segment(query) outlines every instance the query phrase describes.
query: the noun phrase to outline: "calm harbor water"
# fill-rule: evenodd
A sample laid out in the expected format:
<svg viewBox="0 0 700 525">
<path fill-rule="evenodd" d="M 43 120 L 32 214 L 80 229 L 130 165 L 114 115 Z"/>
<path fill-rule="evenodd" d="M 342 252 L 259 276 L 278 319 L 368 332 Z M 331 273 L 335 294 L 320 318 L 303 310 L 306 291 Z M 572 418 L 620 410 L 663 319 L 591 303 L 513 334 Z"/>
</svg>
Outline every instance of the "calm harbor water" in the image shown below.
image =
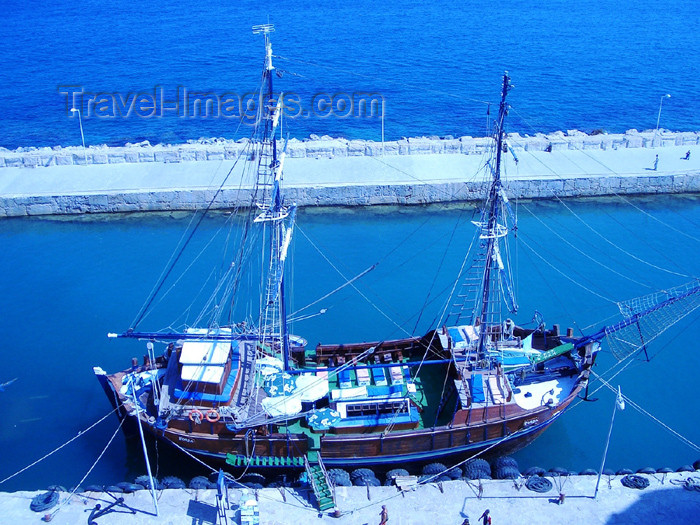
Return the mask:
<svg viewBox="0 0 700 525">
<path fill-rule="evenodd" d="M 143 343 L 106 339 L 107 332 L 125 330 L 134 318 L 188 224 L 189 215 L 150 215 L 49 219 L 11 219 L 0 221 L 0 295 L 3 299 L 0 331 L 3 335 L 3 364 L 0 382 L 18 378 L 0 394 L 0 448 L 3 452 L 1 480 L 83 431 L 111 409 L 91 370 L 96 364 L 111 372 L 129 365 L 131 356 L 144 355 Z M 700 238 L 693 236 L 700 221 L 700 198 L 693 196 L 662 196 L 621 201 L 616 198 L 518 203 L 519 229 L 514 258 L 517 270 L 521 325 L 529 323 L 536 309 L 546 321 L 590 332 L 616 315 L 615 301 L 640 296 L 652 290 L 684 283 L 699 273 Z M 313 242 L 348 279 L 378 261 L 378 267 L 357 283 L 367 301 L 348 287 L 311 310 L 327 308 L 327 314 L 294 324 L 294 331 L 313 343 L 386 339 L 402 335 L 398 327 L 419 334 L 431 328 L 472 235 L 472 208 L 456 205 L 406 208 L 301 210 L 292 258 L 294 266 L 290 283 L 294 311 L 343 283 L 344 279 L 322 259 Z M 652 362 L 636 362 L 612 381 L 643 408 L 695 443 L 700 442 L 699 409 L 692 395 L 700 360 L 695 344 L 698 320 L 695 312 L 651 345 Z M 613 394 L 601 389 L 598 402 L 578 404 L 529 447 L 516 454 L 521 466 L 598 468 L 613 404 Z M 608 460 L 609 467 L 678 466 L 694 461 L 699 455 L 646 416 L 629 407 L 617 415 Z M 90 468 L 119 424 L 113 415 L 50 458 L 1 486 L 2 490 L 30 489 L 52 484 L 75 485 Z M 219 265 L 222 242 L 203 244 L 227 222 L 223 214 L 204 220 L 201 244 L 194 244 L 189 256 L 202 252 L 198 260 L 141 326 L 156 329 L 191 321 L 202 297 L 202 283 L 212 267 Z M 139 448 L 119 433 L 84 484 L 126 481 L 145 471 Z M 160 475 L 177 474 L 186 477 L 199 473 L 194 467 L 172 459 L 165 450 L 151 451 Z M 615 361 L 606 351 L 595 368 L 602 375 Z M 559 238 L 557 234 L 590 256 L 586 257 Z"/>
</svg>

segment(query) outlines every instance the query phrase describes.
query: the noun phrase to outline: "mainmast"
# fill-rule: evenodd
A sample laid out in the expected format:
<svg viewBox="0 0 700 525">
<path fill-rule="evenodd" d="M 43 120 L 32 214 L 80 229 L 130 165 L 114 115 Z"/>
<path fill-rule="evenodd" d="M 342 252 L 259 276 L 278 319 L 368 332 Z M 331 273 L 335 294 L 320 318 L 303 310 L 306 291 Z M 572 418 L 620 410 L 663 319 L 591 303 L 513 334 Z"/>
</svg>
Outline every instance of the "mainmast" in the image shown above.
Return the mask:
<svg viewBox="0 0 700 525">
<path fill-rule="evenodd" d="M 267 281 L 261 306 L 260 330 L 262 346 L 268 345 L 273 348 L 280 344 L 285 368 L 289 368 L 289 336 L 287 330 L 287 322 L 284 277 L 284 264 L 291 238 L 296 209 L 294 205 L 286 206 L 281 191 L 281 182 L 285 151 L 278 155 L 275 133 L 283 107 L 281 94 L 275 99 L 273 80 L 272 49 L 268 34 L 275 30 L 271 24 L 253 26 L 253 34 L 264 34 L 266 53 L 262 89 L 266 90 L 265 96 L 261 92 L 259 125 L 263 126 L 263 132 L 256 187 L 257 200 L 256 204 L 260 211 L 253 222 L 270 224 L 269 241 L 269 262 L 267 270 Z"/>
<path fill-rule="evenodd" d="M 483 359 L 487 352 L 487 346 L 493 327 L 500 322 L 499 312 L 500 306 L 500 297 L 493 297 L 499 289 L 499 279 L 504 286 L 509 308 L 513 311 L 517 309 L 505 268 L 501 255 L 500 240 L 508 234 L 508 228 L 503 222 L 503 207 L 507 202 L 501 183 L 501 160 L 505 135 L 504 124 L 508 109 L 506 98 L 509 91 L 512 87 L 508 72 L 504 72 L 501 99 L 495 133 L 496 147 L 495 166 L 492 166 L 492 178 L 485 206 L 480 222 L 475 224 L 480 227 L 480 239 L 483 250 L 484 264 L 480 290 L 482 295 L 476 305 L 473 321 L 480 325 L 479 341 L 477 350 L 479 358 Z"/>
</svg>

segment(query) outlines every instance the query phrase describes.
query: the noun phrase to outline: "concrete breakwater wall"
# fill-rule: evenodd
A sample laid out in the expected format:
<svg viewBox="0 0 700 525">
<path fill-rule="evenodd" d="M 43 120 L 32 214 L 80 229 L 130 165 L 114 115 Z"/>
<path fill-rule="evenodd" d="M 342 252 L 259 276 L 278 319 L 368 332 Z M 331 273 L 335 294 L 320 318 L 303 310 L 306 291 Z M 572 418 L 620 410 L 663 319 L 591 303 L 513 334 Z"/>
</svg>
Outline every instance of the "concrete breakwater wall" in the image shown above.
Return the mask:
<svg viewBox="0 0 700 525">
<path fill-rule="evenodd" d="M 189 189 L 183 190 L 134 191 L 77 195 L 42 195 L 0 196 L 0 217 L 97 213 L 111 213 L 191 210 L 204 209 L 214 197 L 216 190 Z M 300 206 L 363 206 L 387 204 L 410 205 L 462 201 L 476 201 L 483 198 L 483 184 L 467 183 L 368 185 L 301 187 L 292 187 L 285 190 L 286 199 Z M 687 193 L 700 192 L 700 175 L 662 175 L 638 177 L 601 177 L 549 180 L 515 180 L 504 184 L 507 194 L 513 198 L 539 198 L 623 195 L 666 193 Z M 245 202 L 251 202 L 251 189 L 222 189 L 211 209 L 228 209 L 241 199 Z"/>
<path fill-rule="evenodd" d="M 213 139 L 180 145 L 150 145 L 145 143 L 118 147 L 17 149 L 0 151 L 0 217 L 66 214 L 188 210 L 205 208 L 216 197 L 211 208 L 224 209 L 252 200 L 252 182 L 243 183 L 242 162 L 235 164 L 246 143 Z M 481 200 L 484 187 L 484 155 L 494 142 L 487 138 L 412 138 L 384 143 L 385 155 L 379 142 L 324 138 L 289 143 L 284 182 L 286 200 L 301 206 L 357 206 L 388 204 L 417 204 Z M 510 197 L 539 199 L 622 194 L 688 193 L 700 192 L 700 132 L 639 132 L 631 130 L 621 135 L 588 135 L 578 132 L 558 133 L 525 137 L 510 133 L 507 144 L 513 151 L 504 156 L 504 185 Z M 656 154 L 660 160 L 658 171 L 652 167 Z M 689 150 L 692 158 L 684 158 Z"/>
<path fill-rule="evenodd" d="M 248 139 L 231 140 L 221 139 L 204 139 L 177 145 L 152 145 L 147 141 L 120 147 L 90 146 L 84 150 L 80 147 L 70 147 L 18 148 L 14 150 L 0 148 L 0 167 L 21 167 L 30 168 L 67 165 L 141 163 L 172 163 L 198 161 L 234 160 L 246 146 Z M 288 158 L 323 158 L 390 155 L 451 154 L 481 155 L 494 143 L 490 137 L 419 137 L 383 142 L 334 138 L 329 136 L 319 137 L 313 135 L 307 140 L 290 139 L 287 151 Z M 508 133 L 508 144 L 516 153 L 520 151 L 613 150 L 624 148 L 640 148 L 700 145 L 700 132 L 640 131 L 633 129 L 621 134 L 588 134 L 578 131 L 557 132 L 531 136 Z"/>
</svg>

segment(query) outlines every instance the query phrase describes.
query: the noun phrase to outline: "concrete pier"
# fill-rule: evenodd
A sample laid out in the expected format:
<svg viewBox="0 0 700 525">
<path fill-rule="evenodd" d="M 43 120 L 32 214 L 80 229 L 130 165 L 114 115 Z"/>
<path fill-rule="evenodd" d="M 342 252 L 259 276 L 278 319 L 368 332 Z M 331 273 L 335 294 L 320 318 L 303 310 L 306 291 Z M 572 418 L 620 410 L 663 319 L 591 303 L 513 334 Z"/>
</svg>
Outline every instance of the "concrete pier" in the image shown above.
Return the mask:
<svg viewBox="0 0 700 525">
<path fill-rule="evenodd" d="M 641 475 L 650 480 L 650 486 L 643 490 L 626 488 L 620 483 L 621 476 L 603 477 L 597 499 L 593 499 L 596 476 L 573 476 L 558 479 L 549 493 L 537 494 L 524 487 L 518 489 L 512 480 L 484 481 L 483 495 L 479 500 L 476 483 L 460 480 L 420 486 L 402 493 L 395 487 L 341 487 L 337 489 L 337 502 L 341 517 L 320 513 L 309 503 L 307 491 L 299 489 L 260 489 L 256 494 L 259 504 L 260 523 L 267 525 L 328 523 L 341 525 L 378 524 L 382 504 L 387 506 L 390 525 L 428 524 L 432 523 L 461 525 L 466 517 L 475 525 L 484 510 L 489 509 L 494 525 L 511 524 L 576 525 L 651 523 L 695 523 L 700 509 L 700 491 L 684 489 L 685 480 L 691 477 L 700 481 L 699 473 L 676 473 L 665 475 Z M 216 523 L 216 490 L 163 490 L 158 493 L 160 516 L 156 518 L 150 493 L 144 490 L 133 494 L 123 494 L 125 505 L 135 510 L 135 515 L 123 507 L 97 518 L 96 523 L 103 525 L 180 524 L 184 525 Z M 86 523 L 91 510 L 99 503 L 104 508 L 115 500 L 105 493 L 79 493 L 69 498 L 67 493 L 60 493 L 62 506 L 50 522 L 62 525 Z M 5 523 L 38 523 L 44 514 L 54 512 L 58 506 L 40 514 L 29 510 L 30 501 L 38 492 L 0 493 L 0 515 Z M 240 523 L 240 490 L 230 490 L 231 509 L 226 513 L 230 523 Z M 563 504 L 558 504 L 559 486 L 566 497 Z"/>
<path fill-rule="evenodd" d="M 213 209 L 225 209 L 250 196 L 253 180 L 244 171 L 246 141 L 211 140 L 180 145 L 152 145 L 144 143 L 115 148 L 102 147 L 76 148 L 22 148 L 12 151 L 0 149 L 0 216 L 184 210 L 204 209 L 220 187 Z M 303 206 L 344 206 L 389 204 L 420 204 L 481 199 L 485 171 L 485 151 L 491 142 L 486 138 L 412 138 L 385 143 L 327 138 L 290 142 L 285 167 L 285 193 L 287 201 Z M 512 133 L 508 137 L 509 152 L 504 157 L 504 186 L 512 198 L 551 198 L 555 196 L 586 196 L 700 192 L 700 133 L 642 132 L 631 130 L 621 135 L 588 135 L 574 131 L 524 137 Z M 660 160 L 654 170 L 656 154 Z"/>
</svg>

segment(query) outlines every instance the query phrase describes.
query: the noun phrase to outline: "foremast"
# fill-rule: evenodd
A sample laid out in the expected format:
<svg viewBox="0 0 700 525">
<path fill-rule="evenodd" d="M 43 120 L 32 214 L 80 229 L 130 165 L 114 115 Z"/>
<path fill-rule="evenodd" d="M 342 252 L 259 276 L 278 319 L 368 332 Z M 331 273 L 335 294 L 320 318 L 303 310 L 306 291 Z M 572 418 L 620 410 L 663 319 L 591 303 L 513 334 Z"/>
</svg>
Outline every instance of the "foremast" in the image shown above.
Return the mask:
<svg viewBox="0 0 700 525">
<path fill-rule="evenodd" d="M 269 228 L 268 237 L 269 258 L 267 262 L 267 276 L 260 308 L 260 343 L 263 348 L 277 349 L 278 345 L 282 353 L 285 370 L 289 368 L 289 339 L 286 309 L 284 267 L 292 234 L 296 211 L 296 205 L 286 205 L 283 197 L 281 185 L 286 148 L 279 154 L 275 134 L 282 114 L 283 104 L 283 95 L 275 96 L 273 88 L 273 77 L 272 48 L 268 33 L 275 31 L 271 24 L 253 26 L 253 33 L 264 35 L 266 53 L 257 124 L 262 128 L 258 169 L 255 191 L 256 199 L 255 204 L 259 210 L 254 222 Z"/>
<path fill-rule="evenodd" d="M 246 232 L 252 223 L 263 227 L 264 246 L 261 273 L 261 294 L 257 326 L 240 323 L 233 325 L 233 318 L 229 319 L 230 327 L 220 328 L 217 319 L 213 319 L 204 333 L 199 329 L 176 331 L 140 332 L 136 329 L 172 269 L 173 263 L 167 270 L 131 328 L 121 334 L 111 333 L 107 337 L 114 338 L 119 337 L 160 341 L 199 340 L 203 338 L 219 341 L 244 341 L 253 343 L 256 347 L 282 353 L 285 369 L 289 367 L 289 335 L 287 329 L 284 277 L 284 265 L 291 240 L 297 206 L 285 204 L 281 188 L 282 174 L 286 147 L 278 153 L 275 131 L 282 115 L 282 95 L 276 98 L 274 94 L 272 74 L 275 68 L 272 63 L 272 49 L 268 34 L 275 30 L 271 24 L 253 26 L 253 34 L 264 34 L 266 52 L 254 133 L 251 142 L 252 147 L 251 160 L 257 161 L 251 212 L 244 228 Z M 230 285 L 231 302 L 230 315 L 233 316 L 239 277 L 243 267 L 243 261 L 252 251 L 240 248 L 238 260 L 231 266 L 235 269 L 235 277 Z"/>
<path fill-rule="evenodd" d="M 488 352 L 488 347 L 491 343 L 491 337 L 500 332 L 496 327 L 500 327 L 501 321 L 500 311 L 502 300 L 506 301 L 509 311 L 516 313 L 517 307 L 507 266 L 502 255 L 501 242 L 508 234 L 508 227 L 504 218 L 510 207 L 501 184 L 501 163 L 505 137 L 504 124 L 508 109 L 506 98 L 512 86 L 507 71 L 503 77 L 502 92 L 495 132 L 496 151 L 495 163 L 491 165 L 491 182 L 480 220 L 474 223 L 479 229 L 480 255 L 483 259 L 482 273 L 472 317 L 472 324 L 480 326 L 477 352 L 479 359 L 484 359 Z"/>
</svg>

